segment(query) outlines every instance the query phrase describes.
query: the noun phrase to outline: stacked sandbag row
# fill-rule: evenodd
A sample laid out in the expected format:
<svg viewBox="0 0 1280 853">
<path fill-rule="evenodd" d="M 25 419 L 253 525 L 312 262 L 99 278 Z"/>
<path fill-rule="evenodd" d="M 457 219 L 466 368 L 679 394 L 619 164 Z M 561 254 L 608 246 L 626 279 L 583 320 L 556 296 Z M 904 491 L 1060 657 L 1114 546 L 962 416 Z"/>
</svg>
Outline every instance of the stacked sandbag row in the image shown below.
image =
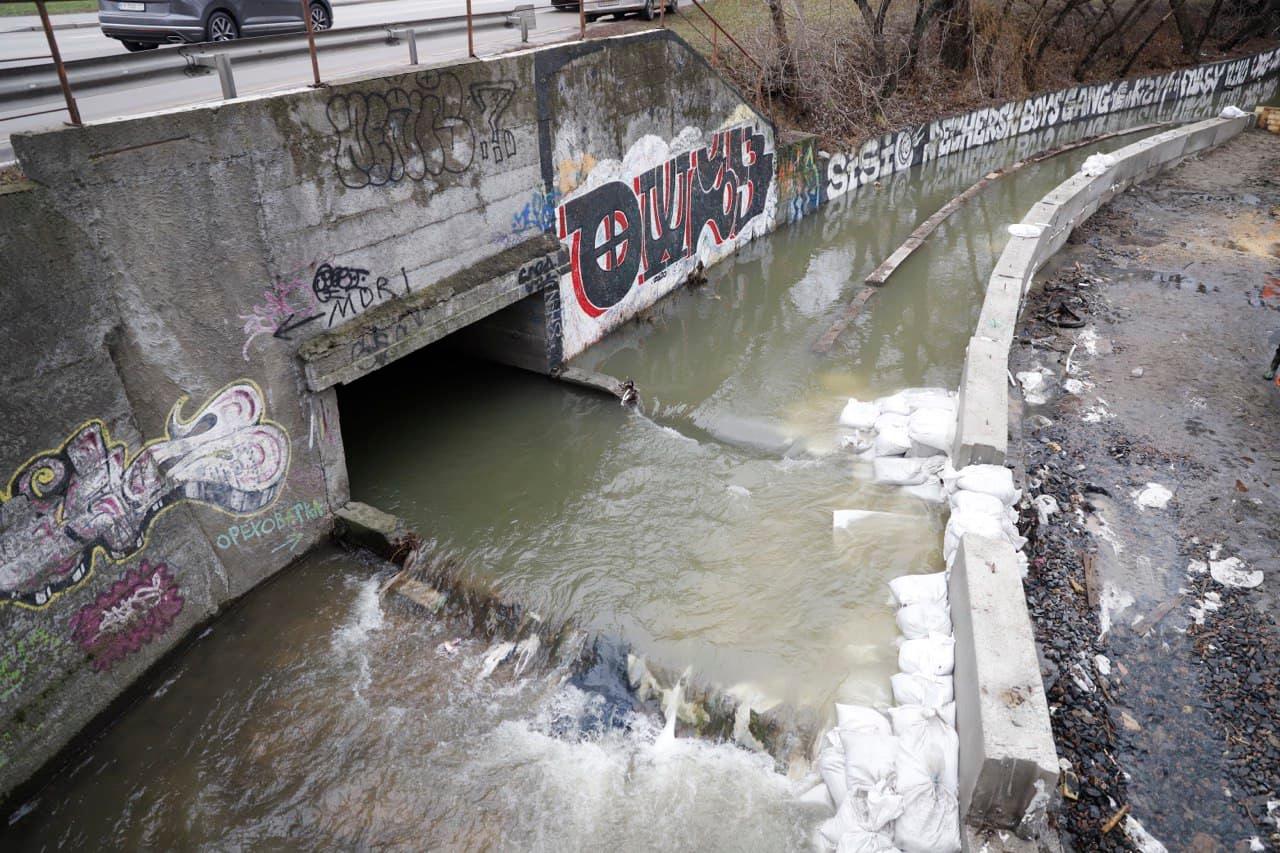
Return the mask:
<svg viewBox="0 0 1280 853">
<path fill-rule="evenodd" d="M 952 443 L 956 420 L 956 393 L 939 388 L 912 388 L 868 402 L 850 399 L 840 414 L 839 422 L 847 431 L 843 437 L 843 443 L 871 462 L 876 482 L 903 487 L 905 491 L 927 500 L 939 502 L 944 498 L 940 476 Z"/>
<path fill-rule="evenodd" d="M 921 497 L 946 503 L 950 511 L 943 544 L 944 572 L 899 577 L 890 582 L 901 639 L 898 658 L 900 672 L 891 678 L 895 706 L 882 712 L 862 706 L 836 705 L 837 727 L 826 735 L 817 763 L 821 781 L 803 797 L 835 808 L 835 816 L 823 823 L 814 842 L 818 849 L 843 853 L 952 853 L 959 850 L 958 755 L 953 681 L 954 641 L 947 587 L 951 564 L 963 536 L 970 533 L 1008 542 L 1017 550 L 1025 544 L 1016 527 L 1019 492 L 1014 486 L 1011 470 L 996 465 L 971 465 L 956 471 L 948 461 L 955 428 L 955 396 L 941 389 L 910 389 L 867 403 L 851 399 L 840 415 L 840 424 L 847 429 L 846 444 L 873 463 L 877 481 L 899 485 Z M 879 514 L 869 510 L 836 511 L 837 528 L 854 520 Z"/>
<path fill-rule="evenodd" d="M 817 763 L 820 783 L 803 798 L 836 807 L 835 816 L 820 825 L 815 842 L 817 849 L 842 853 L 953 853 L 960 849 L 958 803 L 958 744 L 952 676 L 954 656 L 945 572 L 932 575 L 910 575 L 895 579 L 889 584 L 898 607 L 897 622 L 904 635 L 899 651 L 900 672 L 891 679 L 896 706 L 881 711 L 862 706 L 836 704 L 837 727 L 826 735 Z"/>
</svg>

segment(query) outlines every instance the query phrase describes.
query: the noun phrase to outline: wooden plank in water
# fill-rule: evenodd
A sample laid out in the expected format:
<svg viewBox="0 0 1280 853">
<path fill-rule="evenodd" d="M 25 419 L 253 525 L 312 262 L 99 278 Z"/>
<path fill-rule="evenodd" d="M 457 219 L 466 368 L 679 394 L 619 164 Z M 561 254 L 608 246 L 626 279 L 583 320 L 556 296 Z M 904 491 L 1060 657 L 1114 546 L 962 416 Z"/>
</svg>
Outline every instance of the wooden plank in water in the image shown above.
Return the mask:
<svg viewBox="0 0 1280 853">
<path fill-rule="evenodd" d="M 813 346 L 812 351 L 819 354 L 825 354 L 830 350 L 839 336 L 858 315 L 866 302 L 875 292 L 874 288 L 863 286 L 845 309 L 836 319 L 833 324 Z"/>
</svg>

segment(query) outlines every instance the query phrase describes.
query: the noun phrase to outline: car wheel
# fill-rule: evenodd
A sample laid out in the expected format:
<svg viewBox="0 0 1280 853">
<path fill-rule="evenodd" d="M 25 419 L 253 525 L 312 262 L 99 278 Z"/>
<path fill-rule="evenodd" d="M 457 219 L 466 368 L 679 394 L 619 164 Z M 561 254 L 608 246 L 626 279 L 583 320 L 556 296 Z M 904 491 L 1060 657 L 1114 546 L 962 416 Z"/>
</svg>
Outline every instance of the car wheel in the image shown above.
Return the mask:
<svg viewBox="0 0 1280 853">
<path fill-rule="evenodd" d="M 309 6 L 309 13 L 311 26 L 312 30 L 317 32 L 327 30 L 332 27 L 332 18 L 330 12 L 323 4 L 316 2 L 312 2 Z"/>
<path fill-rule="evenodd" d="M 154 49 L 158 47 L 158 43 L 148 43 L 126 40 L 121 40 L 124 47 L 130 52 L 139 52 Z"/>
<path fill-rule="evenodd" d="M 600 16 L 596 14 L 585 14 L 585 21 L 588 23 L 593 23 L 598 20 Z"/>
<path fill-rule="evenodd" d="M 234 19 L 228 13 L 221 11 L 216 11 L 210 17 L 206 26 L 206 39 L 211 42 L 224 42 L 234 40 L 239 37 L 239 29 Z"/>
<path fill-rule="evenodd" d="M 659 0 L 646 0 L 645 6 L 642 13 L 643 18 L 648 21 L 652 21 L 659 17 Z"/>
<path fill-rule="evenodd" d="M 671 14 L 677 13 L 678 4 L 677 0 L 670 0 L 670 1 L 667 7 L 667 12 Z"/>
</svg>

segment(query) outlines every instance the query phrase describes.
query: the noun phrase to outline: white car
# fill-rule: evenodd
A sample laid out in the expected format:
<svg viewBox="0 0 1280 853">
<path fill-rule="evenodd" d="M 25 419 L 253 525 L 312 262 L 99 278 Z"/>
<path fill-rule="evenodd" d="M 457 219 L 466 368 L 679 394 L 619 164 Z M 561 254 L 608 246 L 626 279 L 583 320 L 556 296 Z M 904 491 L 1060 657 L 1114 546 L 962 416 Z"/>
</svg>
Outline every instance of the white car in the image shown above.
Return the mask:
<svg viewBox="0 0 1280 853">
<path fill-rule="evenodd" d="M 662 5 L 662 0 L 581 0 L 584 4 L 585 19 L 590 22 L 609 14 L 614 15 L 617 20 L 632 12 L 638 12 L 647 20 L 654 20 L 660 17 Z M 677 8 L 677 0 L 668 0 L 666 7 L 667 13 L 675 13 Z"/>
</svg>

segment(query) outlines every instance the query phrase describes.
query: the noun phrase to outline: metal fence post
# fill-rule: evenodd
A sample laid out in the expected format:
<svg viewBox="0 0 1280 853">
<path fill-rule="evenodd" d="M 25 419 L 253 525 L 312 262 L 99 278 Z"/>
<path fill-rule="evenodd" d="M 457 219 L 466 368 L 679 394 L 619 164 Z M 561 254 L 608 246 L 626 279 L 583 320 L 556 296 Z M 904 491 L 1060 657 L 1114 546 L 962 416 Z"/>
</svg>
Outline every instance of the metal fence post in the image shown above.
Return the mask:
<svg viewBox="0 0 1280 853">
<path fill-rule="evenodd" d="M 394 28 L 389 30 L 389 35 L 394 39 L 406 39 L 408 43 L 409 56 L 411 65 L 416 65 L 419 63 L 416 39 L 416 33 L 414 28 Z"/>
<path fill-rule="evenodd" d="M 585 39 L 585 29 L 586 25 L 585 8 L 585 4 L 586 0 L 578 0 L 579 4 L 579 18 L 580 30 L 579 39 L 581 40 Z"/>
<path fill-rule="evenodd" d="M 468 48 L 469 57 L 476 57 L 474 42 L 474 30 L 472 14 L 472 5 L 471 0 L 467 0 L 466 5 Z"/>
<path fill-rule="evenodd" d="M 301 6 L 307 34 L 310 58 L 312 66 L 314 82 L 312 87 L 319 88 L 324 85 L 321 80 L 318 64 L 318 60 L 313 27 L 311 20 L 309 5 L 309 0 L 299 0 Z"/>
<path fill-rule="evenodd" d="M 77 126 L 82 124 L 78 108 L 70 87 L 65 68 L 62 61 L 52 26 L 46 9 L 44 0 L 36 0 L 36 5 L 49 46 L 51 57 L 55 65 L 57 73 L 71 123 Z"/>
</svg>

